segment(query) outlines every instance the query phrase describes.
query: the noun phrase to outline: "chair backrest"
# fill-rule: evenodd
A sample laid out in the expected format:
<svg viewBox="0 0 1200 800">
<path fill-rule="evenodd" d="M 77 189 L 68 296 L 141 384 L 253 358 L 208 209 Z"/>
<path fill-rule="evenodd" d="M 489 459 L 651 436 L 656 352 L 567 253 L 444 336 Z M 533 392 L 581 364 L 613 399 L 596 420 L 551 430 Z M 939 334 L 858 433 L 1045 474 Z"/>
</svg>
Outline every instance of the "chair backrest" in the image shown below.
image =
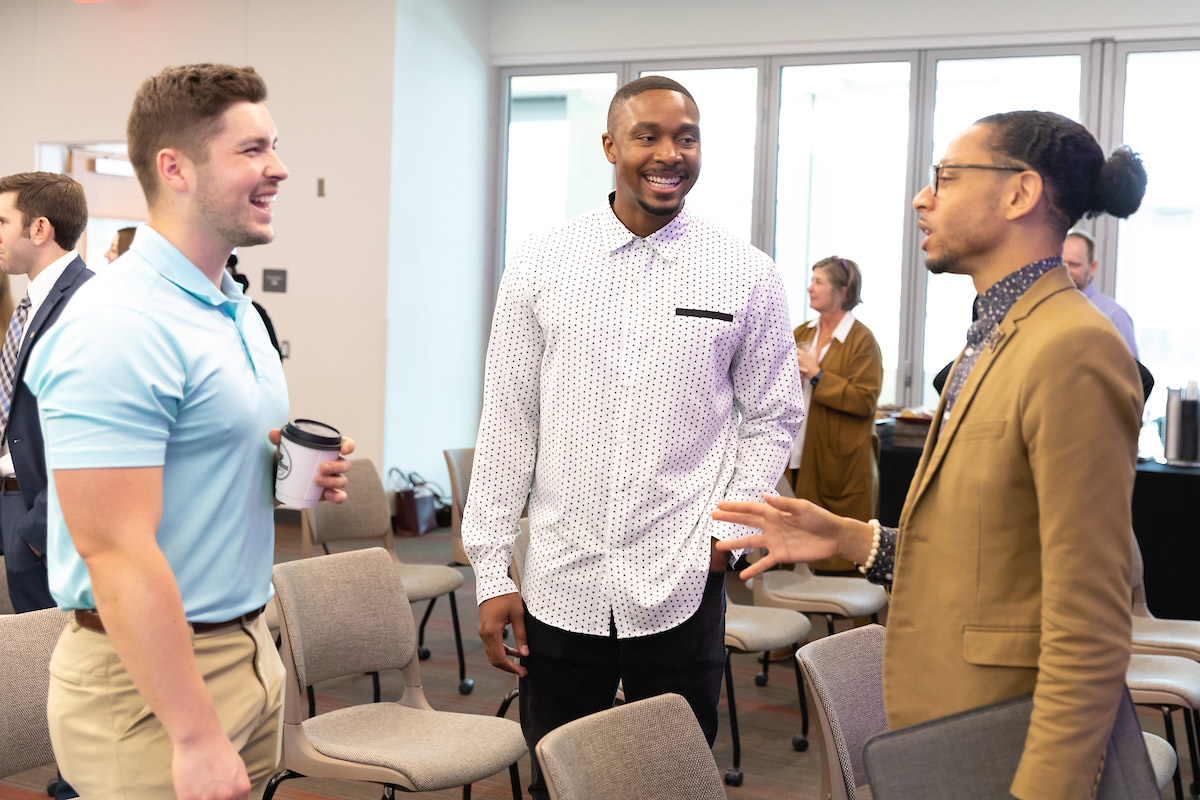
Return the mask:
<svg viewBox="0 0 1200 800">
<path fill-rule="evenodd" d="M 301 510 L 301 542 L 303 555 L 309 556 L 313 545 L 338 541 L 371 539 L 380 541 L 381 545 L 390 552 L 394 552 L 394 542 L 386 493 L 375 465 L 368 459 L 352 459 L 347 474 L 347 500 L 340 504 L 323 502 L 311 509 Z"/>
<path fill-rule="evenodd" d="M 54 762 L 47 723 L 46 703 L 49 681 L 48 665 L 54 648 L 69 616 L 55 607 L 22 614 L 0 615 L 0 693 L 5 707 L 0 717 L 0 778 Z"/>
<path fill-rule="evenodd" d="M 1131 528 L 1131 585 L 1132 593 L 1131 612 L 1134 617 L 1154 617 L 1148 607 L 1144 579 L 1144 563 L 1136 533 Z"/>
<path fill-rule="evenodd" d="M 542 738 L 536 748 L 552 800 L 603 800 L 638 797 L 653 798 L 677 797 L 692 800 L 722 800 L 726 798 L 720 773 L 694 714 L 685 700 L 677 694 L 665 694 L 600 712 L 563 725 Z"/>
<path fill-rule="evenodd" d="M 0 614 L 11 614 L 15 613 L 8 591 L 7 576 L 4 556 L 0 554 Z"/>
<path fill-rule="evenodd" d="M 300 696 L 308 686 L 327 679 L 388 669 L 416 670 L 414 655 L 416 643 L 415 627 L 406 593 L 398 577 L 391 556 L 381 548 L 372 547 L 275 565 L 273 577 L 281 618 L 281 652 L 290 681 L 285 700 L 285 721 L 296 722 L 303 717 L 303 710 L 291 708 L 291 700 L 300 705 Z"/>
<path fill-rule="evenodd" d="M 460 448 L 443 450 L 449 473 L 452 498 L 452 555 L 454 564 L 468 565 L 469 561 L 462 543 L 461 525 L 472 472 L 474 456 L 474 448 Z"/>
<path fill-rule="evenodd" d="M 804 676 L 817 700 L 818 716 L 821 722 L 824 765 L 828 772 L 832 800 L 857 800 L 857 787 L 867 783 L 867 774 L 863 764 L 862 748 L 869 738 L 888 729 L 884 708 L 882 680 L 885 629 L 879 625 L 867 625 L 813 641 L 801 647 L 797 654 Z"/>
</svg>

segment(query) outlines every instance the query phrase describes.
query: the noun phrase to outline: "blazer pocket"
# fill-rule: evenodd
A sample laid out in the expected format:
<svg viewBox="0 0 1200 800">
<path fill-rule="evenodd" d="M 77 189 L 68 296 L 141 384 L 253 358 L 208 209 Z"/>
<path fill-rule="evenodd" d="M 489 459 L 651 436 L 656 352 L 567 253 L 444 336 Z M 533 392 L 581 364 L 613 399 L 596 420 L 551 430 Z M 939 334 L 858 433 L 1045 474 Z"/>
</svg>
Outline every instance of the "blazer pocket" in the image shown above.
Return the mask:
<svg viewBox="0 0 1200 800">
<path fill-rule="evenodd" d="M 973 665 L 1036 668 L 1040 651 L 1040 627 L 999 627 L 966 625 L 963 632 L 963 656 L 965 661 Z"/>
<path fill-rule="evenodd" d="M 732 314 L 728 313 L 711 310 L 676 308 L 675 313 L 676 316 L 687 316 L 714 319 L 729 322 L 733 322 L 734 318 Z"/>
<path fill-rule="evenodd" d="M 960 427 L 956 435 L 959 440 L 982 440 L 999 438 L 1003 435 L 1006 428 L 1006 420 L 988 420 L 973 422 L 964 422 Z"/>
</svg>

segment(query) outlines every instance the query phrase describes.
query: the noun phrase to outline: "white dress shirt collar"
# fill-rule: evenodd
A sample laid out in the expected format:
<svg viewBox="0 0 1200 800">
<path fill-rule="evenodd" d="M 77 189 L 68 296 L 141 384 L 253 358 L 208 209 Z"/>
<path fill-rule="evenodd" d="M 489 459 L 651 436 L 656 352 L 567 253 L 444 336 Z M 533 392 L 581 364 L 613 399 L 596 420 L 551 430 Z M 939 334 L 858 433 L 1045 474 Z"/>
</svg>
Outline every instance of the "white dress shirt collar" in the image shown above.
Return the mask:
<svg viewBox="0 0 1200 800">
<path fill-rule="evenodd" d="M 27 294 L 30 300 L 30 306 L 26 320 L 26 329 L 55 284 L 68 266 L 78 255 L 77 251 L 72 249 L 42 270 L 27 286 Z"/>
</svg>

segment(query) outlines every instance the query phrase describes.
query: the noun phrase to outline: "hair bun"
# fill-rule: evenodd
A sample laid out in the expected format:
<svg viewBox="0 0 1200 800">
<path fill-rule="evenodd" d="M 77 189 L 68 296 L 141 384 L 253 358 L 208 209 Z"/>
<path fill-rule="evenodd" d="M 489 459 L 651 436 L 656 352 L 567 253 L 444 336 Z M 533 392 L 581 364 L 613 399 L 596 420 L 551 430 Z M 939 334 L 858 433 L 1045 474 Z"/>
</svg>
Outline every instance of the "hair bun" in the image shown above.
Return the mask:
<svg viewBox="0 0 1200 800">
<path fill-rule="evenodd" d="M 1147 174 L 1140 157 L 1127 146 L 1120 146 L 1102 165 L 1096 189 L 1094 206 L 1088 211 L 1090 216 L 1106 213 L 1119 218 L 1125 218 L 1137 211 L 1143 199 L 1147 183 Z"/>
</svg>

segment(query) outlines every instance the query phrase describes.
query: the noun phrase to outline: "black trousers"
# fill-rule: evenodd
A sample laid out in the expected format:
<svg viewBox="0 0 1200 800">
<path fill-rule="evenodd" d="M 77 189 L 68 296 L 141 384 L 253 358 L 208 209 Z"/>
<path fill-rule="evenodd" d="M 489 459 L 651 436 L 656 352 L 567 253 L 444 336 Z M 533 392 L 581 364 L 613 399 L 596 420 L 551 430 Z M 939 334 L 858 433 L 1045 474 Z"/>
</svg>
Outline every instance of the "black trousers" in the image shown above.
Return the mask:
<svg viewBox="0 0 1200 800">
<path fill-rule="evenodd" d="M 17 521 L 25 515 L 26 509 L 23 498 L 19 492 L 2 492 L 0 496 L 0 536 L 4 542 L 6 575 L 10 599 L 15 611 L 21 613 L 55 606 L 49 589 L 45 556 L 38 556 L 15 531 Z"/>
<path fill-rule="evenodd" d="M 688 701 L 711 747 L 717 732 L 718 706 L 726 656 L 724 643 L 725 573 L 710 571 L 701 604 L 695 614 L 676 628 L 649 636 L 618 639 L 613 622 L 607 637 L 573 633 L 546 625 L 525 611 L 525 626 L 530 655 L 520 659 L 529 674 L 518 681 L 521 724 L 530 751 L 532 770 L 530 794 L 539 800 L 549 797 L 535 750 L 536 743 L 550 731 L 570 721 L 612 707 L 619 682 L 629 702 L 666 693 L 678 693 Z"/>
</svg>

